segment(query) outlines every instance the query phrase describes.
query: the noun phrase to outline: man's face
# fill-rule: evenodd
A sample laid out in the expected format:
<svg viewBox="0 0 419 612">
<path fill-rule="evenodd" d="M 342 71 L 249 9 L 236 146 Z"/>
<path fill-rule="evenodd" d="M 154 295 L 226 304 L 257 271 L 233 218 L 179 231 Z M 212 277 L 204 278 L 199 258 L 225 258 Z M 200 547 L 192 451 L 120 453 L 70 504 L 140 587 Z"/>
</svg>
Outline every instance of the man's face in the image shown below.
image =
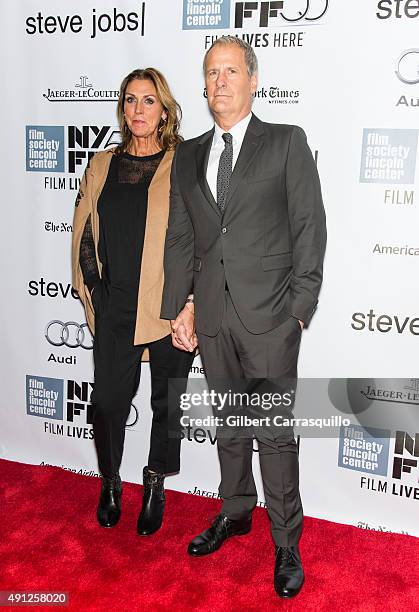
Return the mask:
<svg viewBox="0 0 419 612">
<path fill-rule="evenodd" d="M 209 106 L 215 117 L 230 118 L 239 120 L 251 112 L 252 94 L 256 91 L 257 83 L 256 75 L 249 77 L 245 61 L 244 50 L 234 44 L 218 44 L 208 53 L 205 69 L 205 80 Z"/>
</svg>

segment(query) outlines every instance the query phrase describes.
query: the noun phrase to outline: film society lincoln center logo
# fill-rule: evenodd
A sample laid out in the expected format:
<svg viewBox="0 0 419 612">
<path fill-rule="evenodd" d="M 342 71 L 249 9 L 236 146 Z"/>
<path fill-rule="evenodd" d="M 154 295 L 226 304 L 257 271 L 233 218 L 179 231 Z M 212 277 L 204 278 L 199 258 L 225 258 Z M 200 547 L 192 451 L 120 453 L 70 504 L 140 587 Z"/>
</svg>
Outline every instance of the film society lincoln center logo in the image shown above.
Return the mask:
<svg viewBox="0 0 419 612">
<path fill-rule="evenodd" d="M 61 379 L 26 375 L 26 404 L 27 414 L 34 416 L 45 417 L 50 419 L 63 420 L 63 389 L 64 381 Z"/>
<path fill-rule="evenodd" d="M 183 29 L 215 29 L 224 28 L 228 29 L 230 25 L 230 0 L 206 0 L 205 2 L 194 0 L 183 0 Z"/>
<path fill-rule="evenodd" d="M 64 126 L 26 126 L 26 171 L 39 172 L 64 172 Z"/>
<path fill-rule="evenodd" d="M 360 176 L 360 183 L 397 184 L 413 184 L 415 180 L 418 135 L 419 129 L 377 129 L 369 128 L 363 130 L 363 137 Z"/>
<path fill-rule="evenodd" d="M 338 466 L 347 469 L 385 476 L 387 475 L 388 466 L 390 435 L 391 431 L 382 429 L 370 428 L 368 431 L 361 426 L 353 425 L 341 427 L 339 442 Z"/>
</svg>

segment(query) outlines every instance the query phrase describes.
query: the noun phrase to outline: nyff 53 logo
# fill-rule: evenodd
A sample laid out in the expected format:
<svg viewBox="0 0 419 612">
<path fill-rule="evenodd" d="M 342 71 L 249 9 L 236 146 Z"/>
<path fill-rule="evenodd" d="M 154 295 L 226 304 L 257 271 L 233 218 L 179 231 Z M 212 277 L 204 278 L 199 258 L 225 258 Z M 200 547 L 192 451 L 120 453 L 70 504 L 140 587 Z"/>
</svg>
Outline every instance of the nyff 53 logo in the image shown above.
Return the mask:
<svg viewBox="0 0 419 612">
<path fill-rule="evenodd" d="M 395 441 L 392 475 L 393 479 L 402 479 L 402 474 L 411 474 L 413 470 L 417 470 L 417 478 L 416 479 L 419 483 L 419 472 L 418 468 L 419 452 L 419 432 L 413 437 L 406 432 L 397 431 Z"/>
</svg>

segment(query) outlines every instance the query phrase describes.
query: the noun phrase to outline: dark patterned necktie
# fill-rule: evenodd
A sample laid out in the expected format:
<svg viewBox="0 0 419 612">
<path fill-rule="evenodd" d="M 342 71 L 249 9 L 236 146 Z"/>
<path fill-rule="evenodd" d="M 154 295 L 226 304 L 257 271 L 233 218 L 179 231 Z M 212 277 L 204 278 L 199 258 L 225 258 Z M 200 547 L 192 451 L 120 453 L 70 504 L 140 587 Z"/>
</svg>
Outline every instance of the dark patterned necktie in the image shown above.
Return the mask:
<svg viewBox="0 0 419 612">
<path fill-rule="evenodd" d="M 227 194 L 232 173 L 233 157 L 233 136 L 229 133 L 223 133 L 222 137 L 225 143 L 225 147 L 220 157 L 217 178 L 217 204 L 222 213 L 225 207 Z"/>
</svg>

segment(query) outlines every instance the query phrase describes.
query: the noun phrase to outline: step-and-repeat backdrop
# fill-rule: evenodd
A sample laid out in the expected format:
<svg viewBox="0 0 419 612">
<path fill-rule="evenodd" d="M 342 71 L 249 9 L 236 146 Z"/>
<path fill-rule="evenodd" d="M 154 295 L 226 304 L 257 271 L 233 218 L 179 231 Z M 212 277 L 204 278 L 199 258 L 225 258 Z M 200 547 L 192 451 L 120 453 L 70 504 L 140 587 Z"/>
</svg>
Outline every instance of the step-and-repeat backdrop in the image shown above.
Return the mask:
<svg viewBox="0 0 419 612">
<path fill-rule="evenodd" d="M 419 98 L 419 4 L 417 0 L 294 0 L 241 2 L 231 0 L 117 0 L 111 4 L 103 0 L 31 1 L 12 3 L 1 0 L 2 107 L 2 302 L 0 453 L 3 458 L 41 465 L 56 465 L 80 474 L 98 476 L 92 431 L 90 398 L 93 380 L 92 341 L 78 296 L 71 287 L 70 252 L 73 210 L 81 175 L 91 155 L 120 141 L 115 114 L 120 80 L 135 67 L 155 66 L 165 74 L 183 111 L 182 134 L 188 139 L 211 128 L 202 73 L 202 55 L 216 37 L 228 33 L 246 39 L 256 50 L 261 68 L 253 110 L 263 121 L 300 124 L 305 130 L 321 176 L 329 236 L 324 281 L 319 306 L 310 328 L 303 332 L 299 376 L 312 379 L 313 392 L 302 393 L 305 413 L 332 410 L 350 419 L 339 424 L 333 436 L 322 430 L 300 437 L 301 491 L 306 514 L 372 529 L 418 535 L 419 476 L 418 265 L 419 259 L 418 170 Z M 216 498 L 219 474 L 214 431 L 204 426 L 183 428 L 182 473 L 167 480 L 169 488 Z M 144 365 L 141 384 L 128 421 L 122 477 L 137 483 L 147 459 L 151 418 L 149 369 Z M 203 378 L 201 363 L 196 358 L 190 377 Z M 262 506 L 263 498 L 255 444 L 254 463 Z"/>
</svg>

